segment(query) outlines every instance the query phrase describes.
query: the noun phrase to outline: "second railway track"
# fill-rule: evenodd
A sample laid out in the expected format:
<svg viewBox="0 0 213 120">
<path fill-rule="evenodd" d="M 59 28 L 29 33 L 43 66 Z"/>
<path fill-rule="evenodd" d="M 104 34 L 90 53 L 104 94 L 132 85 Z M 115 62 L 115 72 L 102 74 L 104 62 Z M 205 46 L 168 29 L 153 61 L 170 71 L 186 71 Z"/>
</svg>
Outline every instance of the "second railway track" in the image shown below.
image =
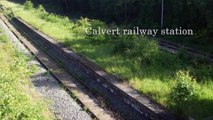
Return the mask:
<svg viewBox="0 0 213 120">
<path fill-rule="evenodd" d="M 188 47 L 175 43 L 161 39 L 157 38 L 161 51 L 162 50 L 175 54 L 179 52 L 180 50 L 184 50 L 184 53 L 185 51 L 188 55 L 200 58 L 203 58 L 212 63 L 213 61 L 213 55 L 200 51 L 193 49 L 189 47 Z"/>
<path fill-rule="evenodd" d="M 128 85 L 121 82 L 120 83 L 120 79 L 106 72 L 100 68 L 92 62 L 81 56 L 77 54 L 73 51 L 64 47 L 64 46 L 52 39 L 52 38 L 37 30 L 22 20 L 18 18 L 14 18 L 10 20 L 11 24 L 19 31 L 31 42 L 38 48 L 40 49 L 56 61 L 68 72 L 78 79 L 78 81 L 91 91 L 91 93 L 98 97 L 101 97 L 107 106 L 111 108 L 115 112 L 119 114 L 123 119 L 134 120 L 174 120 L 175 118 L 172 114 L 168 112 L 165 108 L 158 104 L 154 102 L 146 96 L 140 94 Z M 1 17 L 3 21 L 7 24 L 7 18 Z"/>
</svg>

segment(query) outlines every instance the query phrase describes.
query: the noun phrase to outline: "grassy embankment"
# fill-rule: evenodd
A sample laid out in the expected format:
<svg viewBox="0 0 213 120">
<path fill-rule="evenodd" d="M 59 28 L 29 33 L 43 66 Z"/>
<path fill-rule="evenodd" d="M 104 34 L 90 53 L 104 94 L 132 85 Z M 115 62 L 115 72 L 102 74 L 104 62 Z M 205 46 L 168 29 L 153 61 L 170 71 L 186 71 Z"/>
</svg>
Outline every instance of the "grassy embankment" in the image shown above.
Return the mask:
<svg viewBox="0 0 213 120">
<path fill-rule="evenodd" d="M 1 1 L 0 3 L 13 11 L 15 15 L 20 17 L 38 29 L 51 36 L 68 47 L 72 48 L 77 52 L 84 55 L 93 60 L 100 66 L 109 72 L 119 76 L 126 80 L 136 89 L 142 93 L 147 95 L 168 108 L 171 103 L 169 98 L 171 91 L 171 89 L 175 82 L 176 74 L 180 71 L 188 71 L 193 78 L 196 79 L 196 88 L 197 98 L 182 110 L 187 115 L 189 115 L 199 119 L 213 115 L 213 81 L 212 83 L 213 75 L 213 66 L 201 60 L 193 60 L 183 54 L 173 55 L 159 51 L 159 49 L 156 42 L 145 37 L 141 36 L 116 36 L 118 37 L 104 35 L 90 36 L 85 35 L 85 27 L 92 27 L 96 28 L 100 26 L 105 28 L 112 27 L 98 20 L 82 19 L 75 21 L 70 20 L 66 17 L 59 16 L 45 12 L 45 11 L 42 7 L 36 8 L 36 9 L 29 5 L 25 5 L 25 6 L 5 1 Z"/>
<path fill-rule="evenodd" d="M 21 119 L 32 120 L 45 120 L 52 119 L 52 115 L 47 106 L 46 103 L 43 102 L 41 98 L 32 87 L 32 85 L 29 80 L 30 76 L 32 76 L 36 69 L 33 69 L 37 67 L 28 66 L 28 62 L 29 58 L 26 57 L 26 56 L 11 45 L 12 43 L 8 41 L 8 38 L 3 34 L 1 29 L 0 36 L 0 119 L 3 120 L 14 120 L 18 119 L 23 120 Z"/>
</svg>

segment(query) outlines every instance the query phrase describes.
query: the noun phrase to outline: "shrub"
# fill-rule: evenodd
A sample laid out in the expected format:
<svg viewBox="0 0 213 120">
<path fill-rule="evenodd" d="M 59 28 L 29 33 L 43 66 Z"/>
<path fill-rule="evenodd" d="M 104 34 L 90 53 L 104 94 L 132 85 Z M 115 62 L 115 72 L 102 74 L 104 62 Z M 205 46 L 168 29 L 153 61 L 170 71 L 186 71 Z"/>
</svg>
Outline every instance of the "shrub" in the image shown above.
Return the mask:
<svg viewBox="0 0 213 120">
<path fill-rule="evenodd" d="M 133 48 L 134 50 L 135 45 L 135 41 L 130 39 L 132 38 L 131 37 L 125 36 L 120 36 L 116 39 L 118 40 L 114 40 L 113 53 L 118 54 L 122 54 L 120 55 L 128 56 L 131 52 Z"/>
<path fill-rule="evenodd" d="M 86 29 L 88 28 L 96 29 L 96 30 L 100 27 L 102 29 L 103 29 L 107 28 L 106 24 L 104 22 L 97 20 L 90 19 L 86 18 L 82 18 L 76 22 L 73 28 L 73 31 L 76 35 L 77 37 L 81 36 L 79 37 L 84 37 L 89 40 L 91 40 L 89 41 L 93 44 L 101 43 L 105 43 L 104 42 L 105 39 L 106 41 L 109 36 L 104 34 L 100 34 L 94 35 L 93 34 L 89 35 L 86 34 Z M 88 31 L 91 32 L 93 31 Z M 87 29 L 89 30 L 91 29 Z"/>
<path fill-rule="evenodd" d="M 95 35 L 91 34 L 93 35 L 87 35 L 86 38 L 90 39 L 90 42 L 94 44 L 97 44 L 104 43 L 108 40 L 110 36 L 106 34 L 101 34 Z M 104 29 L 108 29 L 106 24 L 104 22 L 97 20 L 91 20 L 90 22 L 90 26 L 88 26 L 94 29 L 98 30 L 98 28 Z"/>
<path fill-rule="evenodd" d="M 63 19 L 63 23 L 62 21 L 63 25 L 67 25 L 66 26 L 70 23 L 70 19 L 68 17 L 64 17 Z"/>
<path fill-rule="evenodd" d="M 48 14 L 43 14 L 44 16 L 44 18 L 46 21 L 54 23 L 54 22 L 58 22 L 58 18 L 57 15 L 56 15 L 52 13 Z"/>
<path fill-rule="evenodd" d="M 144 65 L 153 63 L 157 60 L 156 58 L 158 57 L 160 50 L 159 52 L 158 46 L 156 41 L 150 40 L 149 40 L 145 37 L 130 36 L 126 37 L 127 36 L 120 36 L 117 41 L 114 43 L 113 52 L 117 54 L 117 53 L 125 56 L 131 59 L 135 62 L 139 64 L 143 64 Z"/>
<path fill-rule="evenodd" d="M 90 19 L 86 18 L 82 18 L 76 22 L 72 29 L 73 31 L 74 34 L 75 32 L 76 37 L 81 36 L 85 36 L 86 34 L 85 35 L 85 30 L 86 28 L 91 26 L 91 24 Z"/>
<path fill-rule="evenodd" d="M 194 79 L 190 76 L 188 71 L 186 72 L 182 71 L 178 71 L 176 75 L 176 81 L 174 85 L 171 90 L 170 97 L 171 103 L 170 103 L 172 108 L 173 106 L 178 115 L 184 115 L 184 110 L 188 109 L 189 106 L 191 101 L 195 100 L 196 96 L 196 92 L 195 83 Z"/>
<path fill-rule="evenodd" d="M 43 6 L 41 5 L 39 5 L 37 9 L 40 13 L 45 14 L 47 13 Z"/>
<path fill-rule="evenodd" d="M 14 17 L 14 14 L 11 8 L 4 8 L 6 7 L 3 8 L 4 10 L 3 9 L 4 15 L 8 16 L 6 17 L 10 19 Z"/>
<path fill-rule="evenodd" d="M 33 3 L 29 0 L 27 0 L 24 4 L 24 9 L 28 10 L 33 8 Z"/>
<path fill-rule="evenodd" d="M 157 55 L 158 57 L 159 51 L 158 46 L 156 41 L 150 40 L 149 40 L 146 38 L 142 38 L 140 39 L 139 40 L 138 38 L 137 43 L 135 47 L 131 53 L 130 56 L 136 60 L 136 62 L 137 62 L 144 65 L 150 64 L 154 62 L 155 62 Z"/>
</svg>

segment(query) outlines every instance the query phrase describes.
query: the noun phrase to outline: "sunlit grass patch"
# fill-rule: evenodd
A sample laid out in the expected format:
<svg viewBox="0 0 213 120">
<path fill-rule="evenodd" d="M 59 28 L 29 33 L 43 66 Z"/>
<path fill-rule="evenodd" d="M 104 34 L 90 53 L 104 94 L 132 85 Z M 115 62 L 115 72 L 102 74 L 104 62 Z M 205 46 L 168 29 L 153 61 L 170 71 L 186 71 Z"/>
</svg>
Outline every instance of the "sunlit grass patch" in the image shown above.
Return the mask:
<svg viewBox="0 0 213 120">
<path fill-rule="evenodd" d="M 21 52 L 12 46 L 12 43 L 8 41 L 8 37 L 6 35 L 2 34 L 0 37 L 0 119 L 4 120 L 5 119 L 14 119 L 12 120 L 19 119 L 23 119 L 34 120 L 32 119 L 41 120 L 46 120 L 53 119 L 53 115 L 52 114 L 49 110 L 47 105 L 46 102 L 42 101 L 41 96 L 37 94 L 35 90 L 32 85 L 32 84 L 29 80 L 35 71 L 35 66 L 29 66 L 28 62 L 29 58 L 27 57 Z"/>
<path fill-rule="evenodd" d="M 154 80 L 146 78 L 144 78 L 141 82 L 141 78 L 139 78 L 135 77 L 130 80 L 130 83 L 137 89 L 141 92 L 147 95 L 157 101 L 158 101 L 164 105 L 168 104 L 168 98 L 167 98 L 170 92 L 170 87 L 172 84 L 168 82 L 163 82 L 160 80 Z"/>
<path fill-rule="evenodd" d="M 7 36 L 2 33 L 0 35 L 0 42 L 5 43 L 6 43 L 8 39 Z"/>
</svg>

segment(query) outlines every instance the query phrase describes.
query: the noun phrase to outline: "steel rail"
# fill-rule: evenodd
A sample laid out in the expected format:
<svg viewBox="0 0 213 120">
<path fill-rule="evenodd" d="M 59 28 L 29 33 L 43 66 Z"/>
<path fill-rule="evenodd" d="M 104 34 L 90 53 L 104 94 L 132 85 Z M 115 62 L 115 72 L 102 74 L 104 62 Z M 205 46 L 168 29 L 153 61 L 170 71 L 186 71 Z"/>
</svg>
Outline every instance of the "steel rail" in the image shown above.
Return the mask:
<svg viewBox="0 0 213 120">
<path fill-rule="evenodd" d="M 185 52 L 189 55 L 194 57 L 203 58 L 210 62 L 213 62 L 213 55 L 200 51 L 194 49 L 183 45 L 179 44 L 169 41 L 164 40 L 162 39 L 156 38 L 159 44 L 161 50 L 162 50 L 175 54 L 179 52 L 180 50 L 184 50 L 184 52 Z"/>
<path fill-rule="evenodd" d="M 111 107 L 114 111 L 118 113 L 124 118 L 130 120 L 130 119 L 139 120 L 152 120 L 150 119 L 159 120 L 172 120 L 176 118 L 170 112 L 160 105 L 154 102 L 146 96 L 140 94 L 128 85 L 121 82 L 119 78 L 108 73 L 89 60 L 77 54 L 73 50 L 65 48 L 64 46 L 45 34 L 37 30 L 19 18 L 14 18 L 9 21 L 14 25 L 14 27 L 18 30 L 26 37 L 38 47 L 41 49 L 64 67 L 64 69 L 77 78 L 79 82 L 91 90 L 93 94 L 102 97 L 106 103 L 106 105 Z"/>
</svg>

